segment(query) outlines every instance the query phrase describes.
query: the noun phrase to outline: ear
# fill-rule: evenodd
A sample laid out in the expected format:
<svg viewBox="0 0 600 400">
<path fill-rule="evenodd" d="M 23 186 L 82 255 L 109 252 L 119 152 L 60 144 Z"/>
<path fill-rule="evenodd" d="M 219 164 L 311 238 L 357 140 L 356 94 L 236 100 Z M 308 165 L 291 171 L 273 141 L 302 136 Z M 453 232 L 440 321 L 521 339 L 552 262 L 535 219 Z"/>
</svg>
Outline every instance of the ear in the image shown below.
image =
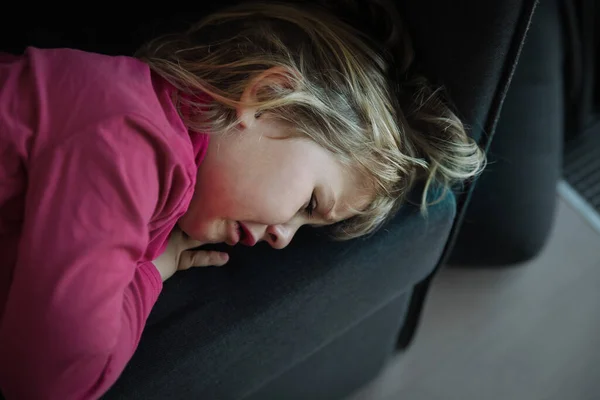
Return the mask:
<svg viewBox="0 0 600 400">
<path fill-rule="evenodd" d="M 237 109 L 237 115 L 243 127 L 251 126 L 261 114 L 261 110 L 258 109 L 257 104 L 265 91 L 293 90 L 296 86 L 299 73 L 294 72 L 287 68 L 278 66 L 272 67 L 260 73 L 250 80 L 243 93 L 240 99 L 240 104 Z"/>
</svg>

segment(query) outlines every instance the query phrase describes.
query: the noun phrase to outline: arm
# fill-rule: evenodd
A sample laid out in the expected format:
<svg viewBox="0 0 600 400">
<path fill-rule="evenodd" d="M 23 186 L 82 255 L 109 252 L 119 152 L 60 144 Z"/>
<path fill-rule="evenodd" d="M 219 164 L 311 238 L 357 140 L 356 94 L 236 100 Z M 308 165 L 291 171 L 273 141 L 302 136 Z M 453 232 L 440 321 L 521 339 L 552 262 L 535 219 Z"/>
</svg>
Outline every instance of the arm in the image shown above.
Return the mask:
<svg viewBox="0 0 600 400">
<path fill-rule="evenodd" d="M 58 146 L 47 149 L 30 161 L 25 217 L 14 275 L 0 331 L 0 387 L 7 399 L 86 399 L 99 397 L 116 380 L 135 350 L 148 315 L 162 287 L 160 275 L 151 263 L 138 263 L 147 247 L 149 235 L 147 227 L 156 206 L 159 188 L 159 181 L 153 149 L 140 128 L 121 117 L 85 134 L 79 134 Z"/>
</svg>

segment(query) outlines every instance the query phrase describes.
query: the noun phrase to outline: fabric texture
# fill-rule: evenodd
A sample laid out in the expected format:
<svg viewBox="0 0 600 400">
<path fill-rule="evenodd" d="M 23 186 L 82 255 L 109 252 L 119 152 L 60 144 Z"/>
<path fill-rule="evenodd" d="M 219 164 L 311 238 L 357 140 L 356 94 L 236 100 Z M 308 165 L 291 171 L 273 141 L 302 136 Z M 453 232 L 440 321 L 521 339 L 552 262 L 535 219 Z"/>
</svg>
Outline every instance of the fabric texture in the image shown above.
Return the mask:
<svg viewBox="0 0 600 400">
<path fill-rule="evenodd" d="M 6 397 L 18 399 L 66 399 L 98 397 L 116 380 L 136 348 L 148 315 L 162 288 L 161 276 L 151 262 L 163 251 L 169 234 L 178 218 L 186 210 L 193 191 L 197 167 L 195 158 L 206 151 L 207 135 L 188 134 L 171 101 L 172 87 L 151 73 L 145 64 L 128 57 L 116 58 L 70 50 L 42 50 L 30 47 L 23 57 L 0 56 L 0 237 L 0 388 Z"/>
<path fill-rule="evenodd" d="M 487 151 L 493 140 L 500 113 L 520 56 L 528 29 L 538 0 L 508 0 L 484 2 L 473 0 L 458 3 L 435 0 L 419 1 L 399 1 L 414 40 L 419 70 L 446 90 L 458 116 L 463 120 L 469 134 Z M 456 218 L 442 256 L 433 272 L 422 282 L 415 286 L 405 324 L 400 333 L 399 349 L 407 348 L 415 336 L 431 282 L 438 270 L 448 263 L 465 218 L 465 211 L 477 180 L 455 189 L 457 207 Z"/>
<path fill-rule="evenodd" d="M 479 180 L 474 190 L 458 240 L 450 261 L 453 265 L 494 266 L 510 265 L 524 262 L 536 256 L 544 247 L 553 225 L 556 202 L 556 185 L 561 175 L 565 107 L 563 85 L 563 54 L 558 0 L 545 0 L 539 5 L 535 14 L 516 70 L 502 110 L 496 131 L 497 136 L 492 143 L 488 154 L 489 166 Z"/>
<path fill-rule="evenodd" d="M 391 359 L 394 350 L 398 331 L 404 320 L 411 293 L 407 291 L 376 309 L 372 313 L 365 315 L 341 335 L 333 337 L 317 352 L 306 353 L 304 358 L 295 364 L 291 364 L 276 377 L 266 382 L 243 399 L 248 400 L 267 400 L 271 399 L 300 400 L 315 399 L 320 400 L 345 399 L 350 391 L 358 390 L 376 376 L 383 364 Z"/>
<path fill-rule="evenodd" d="M 227 268 L 190 270 L 177 274 L 166 282 L 162 293 L 150 316 L 138 349 L 122 376 L 107 394 L 105 399 L 162 399 L 166 398 L 241 399 L 255 391 L 268 390 L 265 386 L 312 354 L 318 353 L 336 338 L 352 330 L 360 322 L 403 293 L 410 293 L 412 286 L 430 273 L 440 256 L 453 220 L 456 204 L 451 194 L 430 209 L 428 219 L 424 219 L 417 206 L 408 205 L 388 227 L 369 238 L 348 242 L 334 243 L 308 230 L 301 231 L 285 250 L 274 250 L 265 245 L 252 248 L 235 248 Z M 347 370 L 348 385 L 383 364 L 381 352 L 391 352 L 393 347 L 389 341 L 381 348 L 371 349 L 372 359 L 363 359 L 371 368 Z M 398 309 L 395 319 L 388 324 L 372 325 L 372 329 L 384 326 L 390 330 L 376 333 L 371 331 L 368 325 L 361 325 L 362 334 L 388 338 L 396 335 L 401 323 L 402 310 Z M 316 382 L 325 390 L 328 382 Z"/>
</svg>

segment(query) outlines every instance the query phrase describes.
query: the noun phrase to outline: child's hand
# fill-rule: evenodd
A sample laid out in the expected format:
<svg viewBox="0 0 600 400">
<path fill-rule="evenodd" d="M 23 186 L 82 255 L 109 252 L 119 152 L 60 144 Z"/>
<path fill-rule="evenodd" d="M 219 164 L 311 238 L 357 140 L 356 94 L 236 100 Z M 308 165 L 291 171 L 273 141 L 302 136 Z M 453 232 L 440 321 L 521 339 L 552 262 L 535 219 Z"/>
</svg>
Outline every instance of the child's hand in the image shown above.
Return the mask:
<svg viewBox="0 0 600 400">
<path fill-rule="evenodd" d="M 171 233 L 167 247 L 164 253 L 152 262 L 159 271 L 162 278 L 163 282 L 169 278 L 179 270 L 185 270 L 192 267 L 215 266 L 221 266 L 227 263 L 229 257 L 227 253 L 212 251 L 194 250 L 190 250 L 203 244 L 188 237 L 177 227 Z"/>
</svg>

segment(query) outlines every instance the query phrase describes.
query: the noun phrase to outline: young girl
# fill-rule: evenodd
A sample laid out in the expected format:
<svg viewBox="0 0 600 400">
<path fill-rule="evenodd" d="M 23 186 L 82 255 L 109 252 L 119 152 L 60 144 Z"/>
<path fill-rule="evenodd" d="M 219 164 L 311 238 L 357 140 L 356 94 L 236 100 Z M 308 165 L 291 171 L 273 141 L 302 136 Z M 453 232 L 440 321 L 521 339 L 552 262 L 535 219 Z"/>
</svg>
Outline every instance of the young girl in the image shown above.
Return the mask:
<svg viewBox="0 0 600 400">
<path fill-rule="evenodd" d="M 320 8 L 280 4 L 246 4 L 213 14 L 185 33 L 155 40 L 141 49 L 135 58 L 106 56 L 65 49 L 54 50 L 28 49 L 23 56 L 0 55 L 0 389 L 8 399 L 97 399 L 114 383 L 136 348 L 147 317 L 165 281 L 178 270 L 194 266 L 225 265 L 227 254 L 192 249 L 202 244 L 222 242 L 252 246 L 263 240 L 278 250 L 288 245 L 301 225 L 330 226 L 334 238 L 348 239 L 371 233 L 394 214 L 417 178 L 448 184 L 474 176 L 483 166 L 483 154 L 466 134 L 459 120 L 422 78 L 409 78 L 410 51 L 399 25 L 392 30 L 401 59 L 393 69 L 384 45 Z"/>
</svg>

